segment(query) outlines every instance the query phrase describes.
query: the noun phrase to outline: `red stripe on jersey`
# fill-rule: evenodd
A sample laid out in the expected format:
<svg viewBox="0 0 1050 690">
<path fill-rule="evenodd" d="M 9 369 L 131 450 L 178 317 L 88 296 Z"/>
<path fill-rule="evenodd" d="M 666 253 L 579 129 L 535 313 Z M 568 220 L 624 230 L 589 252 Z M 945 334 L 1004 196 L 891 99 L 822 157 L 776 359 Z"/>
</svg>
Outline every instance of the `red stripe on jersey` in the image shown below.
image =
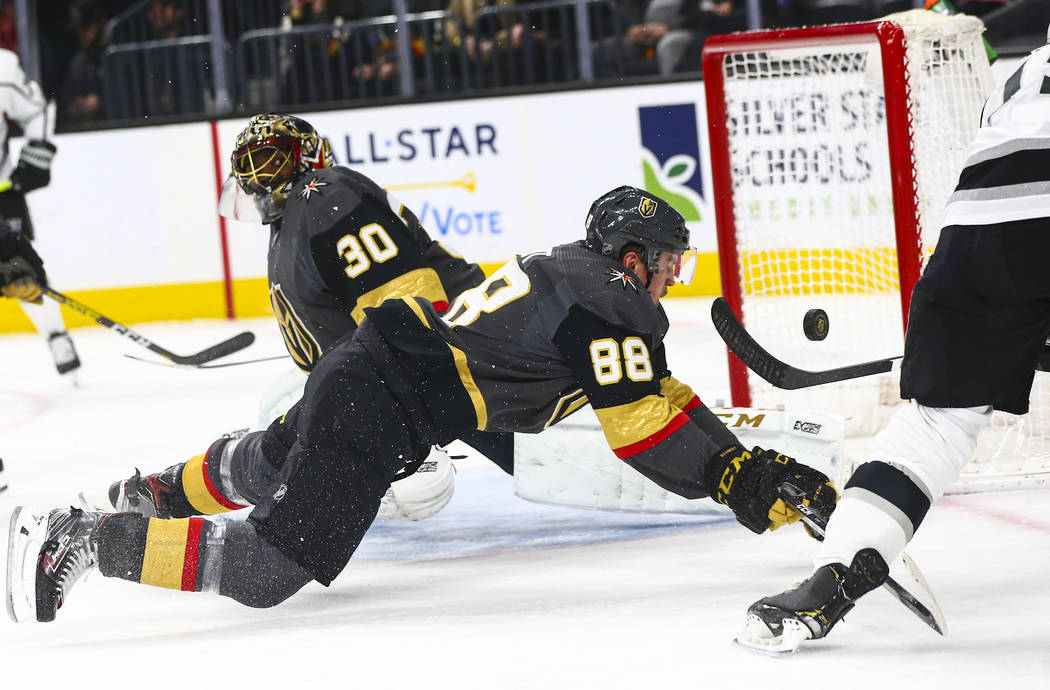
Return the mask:
<svg viewBox="0 0 1050 690">
<path fill-rule="evenodd" d="M 211 448 L 209 447 L 208 451 L 205 455 L 202 465 L 203 478 L 206 489 L 215 501 L 224 507 L 231 510 L 238 510 L 247 506 L 233 502 L 226 498 L 214 485 L 211 479 L 208 469 L 209 458 L 211 455 Z"/>
<path fill-rule="evenodd" d="M 194 591 L 199 563 L 200 538 L 203 525 L 203 518 L 195 517 L 189 519 L 188 531 L 184 557 L 181 587 L 182 591 Z"/>
<path fill-rule="evenodd" d="M 687 413 L 703 404 L 697 395 L 694 395 L 692 399 L 683 407 L 682 411 Z"/>
<path fill-rule="evenodd" d="M 449 307 L 449 303 L 446 301 L 436 301 L 431 303 L 438 314 L 442 314 L 447 311 Z"/>
<path fill-rule="evenodd" d="M 615 454 L 622 459 L 628 458 L 655 446 L 667 438 L 680 428 L 690 422 L 689 416 L 681 412 L 674 416 L 662 429 L 647 437 L 629 445 L 614 449 Z"/>
</svg>

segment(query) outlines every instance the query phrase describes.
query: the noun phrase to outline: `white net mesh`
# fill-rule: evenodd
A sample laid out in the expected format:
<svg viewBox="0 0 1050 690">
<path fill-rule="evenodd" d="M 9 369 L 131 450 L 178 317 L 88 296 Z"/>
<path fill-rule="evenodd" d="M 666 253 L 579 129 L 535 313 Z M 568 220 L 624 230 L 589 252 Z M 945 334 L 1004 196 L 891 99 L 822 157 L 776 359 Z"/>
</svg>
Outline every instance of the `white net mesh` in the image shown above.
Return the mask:
<svg viewBox="0 0 1050 690">
<path fill-rule="evenodd" d="M 893 185 L 884 80 L 902 76 L 884 75 L 880 39 L 875 31 L 820 43 L 793 41 L 789 30 L 783 42 L 765 40 L 751 48 L 744 44 L 723 57 L 723 72 L 742 315 L 748 330 L 776 356 L 801 368 L 821 369 L 901 354 L 903 339 Z M 992 83 L 978 19 L 916 11 L 889 17 L 903 28 L 916 214 L 912 241 L 901 251 L 933 251 L 942 212 L 964 163 L 966 147 L 976 131 L 983 103 Z M 750 374 L 751 405 L 836 411 L 847 416 L 850 435 L 871 434 L 880 427 L 899 400 L 896 377 L 886 375 L 800 391 L 780 391 Z M 1038 380 L 1033 395 L 1034 414 L 1021 419 L 996 413 L 993 432 L 984 434 L 979 454 L 997 466 L 973 465 L 977 474 L 1027 473 L 1050 457 L 1050 384 Z M 803 336 L 801 323 L 806 310 L 818 306 L 828 311 L 831 331 L 825 341 L 811 342 Z"/>
</svg>

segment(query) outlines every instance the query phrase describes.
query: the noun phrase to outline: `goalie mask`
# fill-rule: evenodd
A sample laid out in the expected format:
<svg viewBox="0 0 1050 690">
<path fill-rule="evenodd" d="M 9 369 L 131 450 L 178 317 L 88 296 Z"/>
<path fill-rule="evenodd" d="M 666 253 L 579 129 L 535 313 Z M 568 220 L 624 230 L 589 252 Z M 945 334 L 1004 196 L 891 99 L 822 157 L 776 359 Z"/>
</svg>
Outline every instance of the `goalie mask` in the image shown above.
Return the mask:
<svg viewBox="0 0 1050 690">
<path fill-rule="evenodd" d="M 689 245 L 690 234 L 683 217 L 664 200 L 635 187 L 622 186 L 603 195 L 593 203 L 586 219 L 586 247 L 592 251 L 618 260 L 624 245 L 635 243 L 644 247 L 644 261 L 651 280 L 659 270 L 659 259 L 662 252 L 667 251 L 677 255 L 675 281 L 686 285 L 691 282 L 696 264 L 696 250 Z"/>
<path fill-rule="evenodd" d="M 297 117 L 270 113 L 252 117 L 247 126 L 237 137 L 231 159 L 231 173 L 224 186 L 219 211 L 221 215 L 237 220 L 252 220 L 269 224 L 280 218 L 293 185 L 300 174 L 307 171 L 332 166 L 334 161 L 329 143 L 307 122 Z"/>
</svg>

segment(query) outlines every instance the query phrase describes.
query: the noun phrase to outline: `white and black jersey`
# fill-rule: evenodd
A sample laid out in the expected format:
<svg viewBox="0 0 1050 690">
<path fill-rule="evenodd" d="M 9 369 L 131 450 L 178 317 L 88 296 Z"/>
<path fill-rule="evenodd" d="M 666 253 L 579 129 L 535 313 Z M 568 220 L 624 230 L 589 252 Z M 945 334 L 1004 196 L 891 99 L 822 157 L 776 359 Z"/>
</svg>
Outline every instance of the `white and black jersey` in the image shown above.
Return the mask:
<svg viewBox="0 0 1050 690">
<path fill-rule="evenodd" d="M 998 85 L 985 104 L 980 128 L 968 151 L 967 160 L 957 186 L 946 207 L 943 224 L 974 226 L 1050 217 L 1050 44 L 1032 52 L 1003 84 Z"/>
<path fill-rule="evenodd" d="M 1033 52 L 988 98 L 982 116 L 982 125 L 969 150 L 968 160 L 948 206 L 936 249 L 912 294 L 901 379 L 901 396 L 931 408 L 964 408 L 992 405 L 995 409 L 1015 414 L 1027 413 L 1035 367 L 1050 333 L 1050 273 L 1045 265 L 1050 254 L 1050 44 Z"/>
<path fill-rule="evenodd" d="M 28 139 L 48 139 L 47 135 L 53 124 L 47 122 L 49 115 L 46 101 L 39 85 L 27 77 L 21 67 L 18 56 L 9 50 L 0 49 L 0 110 L 4 117 L 0 117 L 0 141 L 3 141 L 3 148 L 0 152 L 0 179 L 9 179 L 17 161 L 17 155 L 12 156 L 8 144 L 10 134 L 7 120 L 11 120 L 19 124 Z"/>
</svg>

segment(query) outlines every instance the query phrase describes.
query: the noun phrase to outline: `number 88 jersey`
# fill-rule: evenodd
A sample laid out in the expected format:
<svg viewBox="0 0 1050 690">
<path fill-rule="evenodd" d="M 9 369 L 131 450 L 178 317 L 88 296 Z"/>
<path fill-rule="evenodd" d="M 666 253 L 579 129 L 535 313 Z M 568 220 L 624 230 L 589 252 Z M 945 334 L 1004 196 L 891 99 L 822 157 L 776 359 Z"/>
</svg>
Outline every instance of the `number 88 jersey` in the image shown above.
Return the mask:
<svg viewBox="0 0 1050 690">
<path fill-rule="evenodd" d="M 655 305 L 637 277 L 612 259 L 587 250 L 581 242 L 514 259 L 474 289 L 463 292 L 442 318 L 413 300 L 369 311 L 369 320 L 392 348 L 407 355 L 401 358 L 435 419 L 477 420 L 477 428 L 490 431 L 540 432 L 590 402 L 613 452 L 653 478 L 666 480 L 685 495 L 699 495 L 701 461 L 717 448 L 688 413 L 701 405 L 689 387 L 674 380 L 667 369 L 663 341 L 669 325 L 663 308 Z"/>
</svg>

